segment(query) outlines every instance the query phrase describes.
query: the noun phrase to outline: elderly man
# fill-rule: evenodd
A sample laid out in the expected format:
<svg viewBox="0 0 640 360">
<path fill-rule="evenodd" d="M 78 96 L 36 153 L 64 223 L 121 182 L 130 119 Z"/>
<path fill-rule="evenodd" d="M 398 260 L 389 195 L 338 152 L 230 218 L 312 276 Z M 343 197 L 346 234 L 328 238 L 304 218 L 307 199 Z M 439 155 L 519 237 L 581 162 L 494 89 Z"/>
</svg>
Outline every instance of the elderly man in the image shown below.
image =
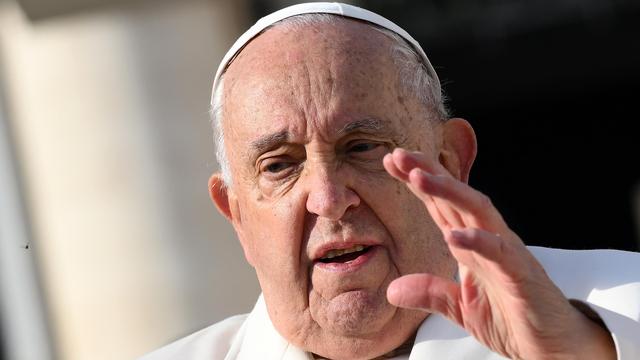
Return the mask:
<svg viewBox="0 0 640 360">
<path fill-rule="evenodd" d="M 212 175 L 209 185 L 212 201 L 234 226 L 248 262 L 255 268 L 263 293 L 251 314 L 230 318 L 148 355 L 147 359 L 370 359 L 374 358 L 415 359 L 640 359 L 640 256 L 615 251 L 577 252 L 526 247 L 484 195 L 465 184 L 477 150 L 474 132 L 466 120 L 447 117 L 437 76 L 422 49 L 406 32 L 382 17 L 362 9 L 342 4 L 312 3 L 290 7 L 262 19 L 236 42 L 221 64 L 214 84 L 213 111 L 221 173 Z"/>
</svg>

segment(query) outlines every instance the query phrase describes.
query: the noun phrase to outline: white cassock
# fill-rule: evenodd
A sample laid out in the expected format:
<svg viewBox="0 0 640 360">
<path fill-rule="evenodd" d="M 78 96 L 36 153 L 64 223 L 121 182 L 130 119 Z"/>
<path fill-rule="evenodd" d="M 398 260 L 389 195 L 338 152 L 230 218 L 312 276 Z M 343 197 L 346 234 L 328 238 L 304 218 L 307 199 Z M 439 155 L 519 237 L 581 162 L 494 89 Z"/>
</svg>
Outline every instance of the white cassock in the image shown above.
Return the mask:
<svg viewBox="0 0 640 360">
<path fill-rule="evenodd" d="M 561 289 L 567 298 L 579 300 L 589 305 L 602 319 L 611 333 L 615 343 L 619 360 L 640 360 L 640 253 L 606 250 L 579 251 L 529 247 L 529 249 L 540 262 L 556 285 Z M 268 316 L 264 300 L 261 295 L 250 314 L 234 316 L 175 342 L 145 356 L 139 360 L 237 360 L 273 359 L 292 360 L 305 360 L 314 359 L 311 355 L 289 343 L 276 331 Z M 431 314 L 419 327 L 411 353 L 393 359 L 429 359 L 440 360 L 481 359 L 492 360 L 505 358 L 492 352 L 460 327 L 438 314 Z"/>
</svg>

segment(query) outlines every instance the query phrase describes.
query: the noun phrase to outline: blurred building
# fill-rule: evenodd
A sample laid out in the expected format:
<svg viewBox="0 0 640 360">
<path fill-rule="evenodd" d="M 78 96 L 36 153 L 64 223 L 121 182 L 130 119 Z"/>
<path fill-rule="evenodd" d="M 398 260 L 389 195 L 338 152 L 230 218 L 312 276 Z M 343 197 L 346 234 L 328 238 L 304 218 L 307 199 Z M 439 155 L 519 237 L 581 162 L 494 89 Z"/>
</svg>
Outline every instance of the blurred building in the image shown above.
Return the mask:
<svg viewBox="0 0 640 360">
<path fill-rule="evenodd" d="M 219 61 L 236 37 L 258 17 L 294 2 L 278 0 L 136 0 L 0 0 L 0 326 L 4 356 L 10 359 L 130 359 L 230 315 L 249 311 L 259 291 L 252 269 L 245 262 L 233 231 L 208 200 L 206 181 L 216 168 L 208 112 L 211 81 Z M 453 113 L 469 119 L 479 133 L 479 156 L 470 182 L 490 195 L 509 223 L 527 243 L 560 247 L 637 249 L 640 226 L 640 140 L 635 128 L 640 64 L 639 34 L 640 7 L 636 0 L 476 1 L 361 0 L 354 3 L 381 13 L 403 26 L 422 43 L 444 82 Z"/>
<path fill-rule="evenodd" d="M 235 313 L 249 312 L 259 290 L 252 270 L 246 263 L 231 229 L 208 200 L 207 179 L 216 168 L 208 114 L 211 81 L 220 58 L 250 20 L 245 1 L 74 1 L 6 1 L 0 1 L 0 74 L 2 93 L 3 156 L 7 165 L 3 170 L 2 207 L 2 283 L 4 348 L 10 359 L 130 359 Z"/>
</svg>

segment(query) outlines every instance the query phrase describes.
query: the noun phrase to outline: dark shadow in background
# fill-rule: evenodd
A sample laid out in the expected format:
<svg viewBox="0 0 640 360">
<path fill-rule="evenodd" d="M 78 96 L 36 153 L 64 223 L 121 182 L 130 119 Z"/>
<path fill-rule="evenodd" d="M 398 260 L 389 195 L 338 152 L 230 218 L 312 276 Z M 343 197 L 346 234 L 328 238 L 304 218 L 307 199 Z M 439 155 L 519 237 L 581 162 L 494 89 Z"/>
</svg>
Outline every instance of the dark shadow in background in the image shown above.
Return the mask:
<svg viewBox="0 0 640 360">
<path fill-rule="evenodd" d="M 4 330 L 3 327 L 0 327 L 0 360 L 4 360 L 8 358 L 6 355 L 5 346 L 4 342 L 5 342 Z M 4 323 L 1 317 L 0 320 L 0 324 L 4 324 Z"/>
<path fill-rule="evenodd" d="M 640 181 L 640 133 L 636 131 L 638 84 L 640 80 L 640 30 L 640 3 L 626 0 L 570 1 L 480 1 L 460 0 L 438 1 L 402 1 L 362 0 L 360 5 L 385 16 L 403 27 L 422 44 L 443 81 L 453 114 L 468 119 L 476 130 L 479 141 L 479 153 L 471 178 L 472 185 L 490 196 L 509 224 L 528 244 L 577 249 L 602 248 L 638 250 L 638 238 L 633 217 L 632 190 Z M 253 0 L 256 18 L 283 6 L 283 1 Z"/>
</svg>

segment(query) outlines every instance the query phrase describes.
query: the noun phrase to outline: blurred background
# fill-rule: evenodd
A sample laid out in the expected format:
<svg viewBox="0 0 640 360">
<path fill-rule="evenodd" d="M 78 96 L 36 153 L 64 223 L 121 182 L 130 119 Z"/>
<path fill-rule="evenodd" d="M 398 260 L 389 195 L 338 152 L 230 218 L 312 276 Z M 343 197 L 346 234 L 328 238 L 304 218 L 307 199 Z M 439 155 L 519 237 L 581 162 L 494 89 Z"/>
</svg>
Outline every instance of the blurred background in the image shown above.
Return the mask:
<svg viewBox="0 0 640 360">
<path fill-rule="evenodd" d="M 295 2 L 272 0 L 0 0 L 0 311 L 1 359 L 131 359 L 230 315 L 249 311 L 259 292 L 252 270 L 246 263 L 232 231 L 209 202 L 206 186 L 208 176 L 217 168 L 207 113 L 211 82 L 218 63 L 235 38 L 262 15 Z M 403 1 L 363 0 L 349 2 L 380 13 L 402 26 L 421 42 L 443 80 L 453 114 L 469 119 L 479 135 L 479 154 L 470 183 L 491 196 L 509 223 L 528 244 L 580 249 L 601 248 L 637 250 L 640 230 L 640 135 L 636 129 L 640 76 L 640 3 L 634 0 L 563 0 L 547 1 L 459 0 Z"/>
</svg>

